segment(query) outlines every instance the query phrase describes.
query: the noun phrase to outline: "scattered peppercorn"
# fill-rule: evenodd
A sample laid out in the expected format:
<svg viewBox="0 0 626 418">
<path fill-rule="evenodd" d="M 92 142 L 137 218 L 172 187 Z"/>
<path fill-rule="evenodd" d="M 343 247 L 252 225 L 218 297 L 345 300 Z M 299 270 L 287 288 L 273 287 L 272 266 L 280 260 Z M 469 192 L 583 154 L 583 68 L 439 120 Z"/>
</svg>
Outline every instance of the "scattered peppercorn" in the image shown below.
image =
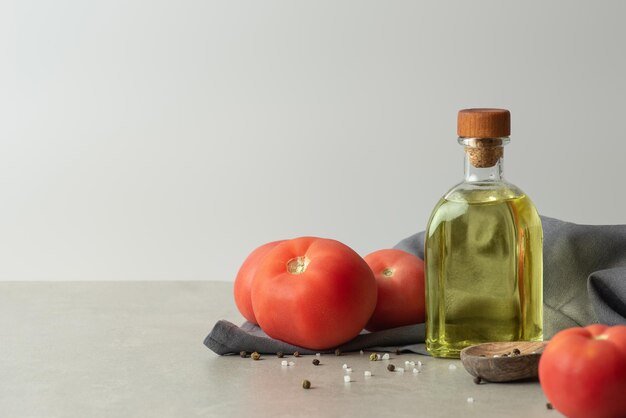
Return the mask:
<svg viewBox="0 0 626 418">
<path fill-rule="evenodd" d="M 276 354 L 278 358 L 283 358 L 284 356 L 283 352 L 277 352 L 277 354 Z"/>
<path fill-rule="evenodd" d="M 302 383 L 302 387 L 305 389 L 310 389 L 311 385 L 311 382 L 310 381 L 305 379 Z"/>
<path fill-rule="evenodd" d="M 337 356 L 341 356 L 342 354 L 341 350 L 338 347 L 335 351 L 335 355 Z"/>
<path fill-rule="evenodd" d="M 473 380 L 475 384 L 481 384 L 482 380 L 483 379 L 479 376 L 476 376 Z"/>
<path fill-rule="evenodd" d="M 296 357 L 300 357 L 300 353 L 297 351 L 293 353 L 293 356 Z"/>
<path fill-rule="evenodd" d="M 247 353 L 246 351 L 242 351 L 239 353 L 241 358 L 245 358 L 247 357 Z"/>
<path fill-rule="evenodd" d="M 377 361 L 377 354 L 375 353 L 371 353 L 369 357 L 370 361 Z"/>
<path fill-rule="evenodd" d="M 401 350 L 400 349 L 396 349 L 395 352 L 396 355 L 400 355 L 401 354 Z"/>
<path fill-rule="evenodd" d="M 516 349 L 513 349 L 513 355 L 517 355 L 516 356 L 521 354 L 521 352 L 518 348 L 514 348 Z"/>
<path fill-rule="evenodd" d="M 395 366 L 393 364 L 389 364 L 387 367 L 387 370 L 391 372 L 393 372 L 395 370 Z"/>
<path fill-rule="evenodd" d="M 320 360 L 318 359 L 313 359 L 312 362 L 312 364 L 316 366 L 320 364 Z"/>
<path fill-rule="evenodd" d="M 253 352 L 251 355 L 252 360 L 256 360 L 255 361 L 260 359 L 261 355 L 257 352 Z"/>
<path fill-rule="evenodd" d="M 550 403 L 546 403 L 546 407 L 548 410 L 552 410 L 553 409 L 553 405 Z"/>
<path fill-rule="evenodd" d="M 505 353 L 500 356 L 502 357 L 508 357 L 509 355 L 509 353 Z"/>
</svg>

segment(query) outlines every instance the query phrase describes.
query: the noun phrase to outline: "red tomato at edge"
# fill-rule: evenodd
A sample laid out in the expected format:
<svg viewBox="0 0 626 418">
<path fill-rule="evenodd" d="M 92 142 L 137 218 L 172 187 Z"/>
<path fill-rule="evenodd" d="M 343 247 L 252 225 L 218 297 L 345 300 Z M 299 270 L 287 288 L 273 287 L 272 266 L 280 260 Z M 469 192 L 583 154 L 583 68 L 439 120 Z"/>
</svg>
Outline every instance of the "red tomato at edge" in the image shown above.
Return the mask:
<svg viewBox="0 0 626 418">
<path fill-rule="evenodd" d="M 376 277 L 378 288 L 378 296 L 376 308 L 366 327 L 370 331 L 375 331 L 407 325 L 423 323 L 425 319 L 425 295 L 424 272 L 424 262 L 416 256 L 401 250 L 393 249 L 386 249 L 372 252 L 364 258 Z"/>
<path fill-rule="evenodd" d="M 261 328 L 271 337 L 296 345 L 312 349 L 328 349 L 349 341 L 360 333 L 374 310 L 377 298 L 376 282 L 372 272 L 365 261 L 349 247 L 335 240 L 311 237 L 303 237 L 286 241 L 278 245 L 268 253 L 258 268 L 252 284 L 252 303 L 255 315 Z"/>
<path fill-rule="evenodd" d="M 283 241 L 275 241 L 263 245 L 252 251 L 243 262 L 237 274 L 234 284 L 234 296 L 236 305 L 242 316 L 252 323 L 258 324 L 253 311 L 251 299 L 251 288 L 252 280 L 255 274 L 259 264 L 272 248 Z"/>
<path fill-rule="evenodd" d="M 610 327 L 603 325 L 592 325 L 584 328 L 570 328 L 557 333 L 547 345 L 541 357 L 539 365 L 539 379 L 545 395 L 555 408 L 570 418 L 626 418 L 626 326 L 622 325 Z"/>
</svg>

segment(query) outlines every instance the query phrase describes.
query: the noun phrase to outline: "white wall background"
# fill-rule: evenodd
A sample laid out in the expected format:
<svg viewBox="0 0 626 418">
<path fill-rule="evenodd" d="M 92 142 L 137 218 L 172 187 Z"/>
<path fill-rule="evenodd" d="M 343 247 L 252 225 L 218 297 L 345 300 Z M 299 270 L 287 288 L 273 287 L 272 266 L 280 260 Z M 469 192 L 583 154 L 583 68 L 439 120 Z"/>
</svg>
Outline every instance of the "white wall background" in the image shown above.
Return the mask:
<svg viewBox="0 0 626 418">
<path fill-rule="evenodd" d="M 529 194 L 543 214 L 581 223 L 626 223 L 625 175 L 626 149 L 626 3 L 622 1 L 364 1 L 18 0 L 0 6 L 2 102 L 0 125 L 0 280 L 174 280 L 195 279 L 232 280 L 246 253 L 266 241 L 302 235 L 332 236 L 363 254 L 389 246 L 424 227 L 437 198 L 462 177 L 462 149 L 456 143 L 456 110 L 466 107 L 508 107 L 513 113 L 512 143 L 506 148 L 506 176 Z"/>
</svg>

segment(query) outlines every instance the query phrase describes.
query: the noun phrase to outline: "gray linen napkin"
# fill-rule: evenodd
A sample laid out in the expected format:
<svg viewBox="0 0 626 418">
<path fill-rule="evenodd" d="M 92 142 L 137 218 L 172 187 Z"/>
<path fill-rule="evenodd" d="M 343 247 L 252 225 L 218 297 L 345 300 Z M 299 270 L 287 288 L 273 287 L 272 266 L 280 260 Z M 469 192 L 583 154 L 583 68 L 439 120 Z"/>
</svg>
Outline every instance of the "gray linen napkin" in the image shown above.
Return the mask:
<svg viewBox="0 0 626 418">
<path fill-rule="evenodd" d="M 273 354 L 280 352 L 289 355 L 297 351 L 302 354 L 329 353 L 334 353 L 336 349 L 330 350 L 313 350 L 292 345 L 279 340 L 273 339 L 263 332 L 260 327 L 247 321 L 240 327 L 223 320 L 219 320 L 203 343 L 216 353 L 222 355 L 245 351 L 249 353 L 256 351 L 260 353 Z M 378 351 L 410 351 L 423 354 L 427 354 L 423 344 L 425 331 L 424 324 L 416 324 L 372 333 L 364 332 L 345 344 L 338 347 L 341 352 L 357 351 L 363 349 Z"/>
<path fill-rule="evenodd" d="M 609 325 L 626 324 L 626 225 L 579 225 L 542 216 L 544 236 L 544 338 L 548 339 L 561 329 L 599 322 Z M 277 352 L 311 354 L 319 351 L 293 346 L 269 337 L 257 326 L 247 322 L 240 327 L 226 321 L 219 321 L 205 339 L 204 344 L 219 355 L 237 353 L 241 351 L 267 353 Z M 339 348 L 343 352 L 360 350 L 389 351 L 399 350 L 427 354 L 424 348 L 424 324 L 418 324 L 372 333 L 363 333 Z M 424 231 L 400 241 L 395 247 L 424 258 Z"/>
</svg>

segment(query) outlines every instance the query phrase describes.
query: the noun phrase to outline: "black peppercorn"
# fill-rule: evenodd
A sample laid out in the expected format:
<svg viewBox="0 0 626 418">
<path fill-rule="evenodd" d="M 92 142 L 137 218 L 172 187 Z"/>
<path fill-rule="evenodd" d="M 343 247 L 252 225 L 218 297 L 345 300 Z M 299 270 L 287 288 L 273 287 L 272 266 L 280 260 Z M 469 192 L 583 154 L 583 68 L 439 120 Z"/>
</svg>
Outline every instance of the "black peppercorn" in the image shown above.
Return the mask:
<svg viewBox="0 0 626 418">
<path fill-rule="evenodd" d="M 284 356 L 283 352 L 277 352 L 277 354 L 276 354 L 278 358 L 283 358 Z"/>
<path fill-rule="evenodd" d="M 479 376 L 476 376 L 473 380 L 475 384 L 481 384 L 482 380 L 483 379 Z"/>
<path fill-rule="evenodd" d="M 338 347 L 335 351 L 335 355 L 337 356 L 341 356 L 342 354 L 341 350 Z"/>
<path fill-rule="evenodd" d="M 302 383 L 302 387 L 305 389 L 310 389 L 311 385 L 311 382 L 310 381 L 305 379 Z"/>
<path fill-rule="evenodd" d="M 387 367 L 387 370 L 391 372 L 393 372 L 395 370 L 395 366 L 393 364 L 389 364 Z"/>
<path fill-rule="evenodd" d="M 245 358 L 247 357 L 247 353 L 246 351 L 242 351 L 239 353 L 241 358 Z"/>
<path fill-rule="evenodd" d="M 293 356 L 296 357 L 300 357 L 300 353 L 297 351 L 293 353 Z"/>
<path fill-rule="evenodd" d="M 517 355 L 516 356 L 521 354 L 521 351 L 519 349 L 515 348 L 514 350 L 513 348 L 513 355 Z"/>
<path fill-rule="evenodd" d="M 320 364 L 320 360 L 318 359 L 313 359 L 312 362 L 312 364 L 316 366 Z"/>
<path fill-rule="evenodd" d="M 550 403 L 546 403 L 546 407 L 548 410 L 552 410 L 553 409 L 553 405 Z"/>
</svg>

